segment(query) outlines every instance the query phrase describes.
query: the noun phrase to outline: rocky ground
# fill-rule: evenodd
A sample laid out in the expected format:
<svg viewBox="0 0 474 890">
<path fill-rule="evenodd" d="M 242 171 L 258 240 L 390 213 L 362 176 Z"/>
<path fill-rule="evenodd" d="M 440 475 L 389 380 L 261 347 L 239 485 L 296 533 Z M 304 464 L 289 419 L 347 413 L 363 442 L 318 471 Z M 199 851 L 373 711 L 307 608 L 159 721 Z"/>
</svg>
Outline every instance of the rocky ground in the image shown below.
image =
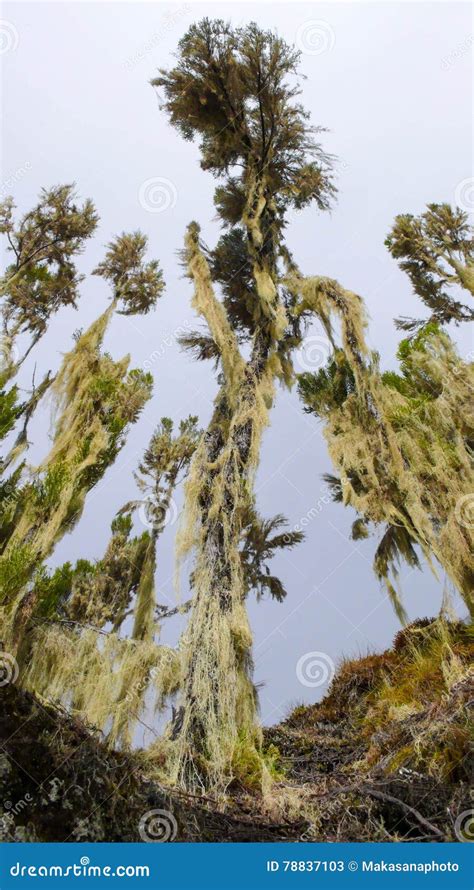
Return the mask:
<svg viewBox="0 0 474 890">
<path fill-rule="evenodd" d="M 474 700 L 473 638 L 466 624 L 428 621 L 418 622 L 398 634 L 390 651 L 342 664 L 324 701 L 312 706 L 296 708 L 286 721 L 265 731 L 265 746 L 279 749 L 273 787 L 264 795 L 238 787 L 231 789 L 225 801 L 197 798 L 167 789 L 153 778 L 144 752 L 119 753 L 108 750 L 101 737 L 63 711 L 45 704 L 13 684 L 1 688 L 0 743 L 0 838 L 6 841 L 138 841 L 147 839 L 189 841 L 439 841 L 462 840 L 471 829 L 473 770 L 470 714 Z"/>
</svg>

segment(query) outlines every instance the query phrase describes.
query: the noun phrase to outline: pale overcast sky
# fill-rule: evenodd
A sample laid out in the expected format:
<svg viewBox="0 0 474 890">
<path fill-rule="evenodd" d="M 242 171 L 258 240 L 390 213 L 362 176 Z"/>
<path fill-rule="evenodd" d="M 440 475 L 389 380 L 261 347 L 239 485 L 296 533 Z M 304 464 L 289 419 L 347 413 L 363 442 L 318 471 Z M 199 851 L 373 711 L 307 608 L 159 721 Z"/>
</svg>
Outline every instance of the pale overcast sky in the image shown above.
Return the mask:
<svg viewBox="0 0 474 890">
<path fill-rule="evenodd" d="M 302 49 L 303 99 L 314 123 L 328 128 L 323 145 L 338 157 L 339 198 L 331 214 L 311 209 L 292 217 L 287 242 L 305 273 L 330 275 L 365 297 L 371 319 L 370 342 L 380 350 L 384 367 L 393 366 L 398 336 L 392 317 L 423 314 L 425 308 L 412 296 L 409 282 L 385 250 L 383 241 L 397 212 L 422 212 L 426 203 L 469 199 L 465 182 L 472 175 L 470 130 L 472 25 L 468 3 L 166 3 L 3 3 L 0 27 L 0 47 L 3 73 L 2 196 L 12 192 L 21 211 L 30 208 L 42 186 L 75 181 L 80 195 L 94 199 L 101 218 L 100 229 L 79 264 L 88 273 L 103 254 L 104 244 L 115 234 L 140 227 L 150 238 L 150 255 L 160 259 L 168 287 L 152 317 L 113 320 L 105 345 L 116 358 L 130 351 L 135 366 L 151 362 L 156 391 L 116 463 L 89 498 L 81 523 L 58 547 L 50 563 L 102 556 L 114 512 L 135 493 L 132 473 L 157 421 L 166 414 L 177 420 L 194 412 L 206 424 L 216 386 L 211 366 L 197 364 L 179 351 L 174 334 L 181 327 L 194 325 L 190 283 L 183 279 L 176 259 L 187 223 L 196 218 L 209 245 L 218 237 L 212 200 L 214 180 L 199 168 L 197 146 L 184 142 L 168 123 L 148 82 L 159 66 L 170 66 L 178 40 L 194 19 L 220 16 L 240 26 L 252 20 L 279 33 Z M 328 501 L 321 474 L 332 470 L 318 421 L 304 414 L 295 393 L 280 392 L 265 439 L 257 482 L 258 506 L 266 516 L 284 512 L 291 526 L 306 524 L 307 540 L 297 549 L 273 562 L 289 591 L 285 604 L 248 602 L 255 639 L 255 680 L 261 684 L 261 717 L 266 723 L 280 720 L 292 702 L 319 700 L 328 686 L 301 683 L 301 660 L 307 653 L 322 652 L 327 663 L 387 647 L 399 625 L 370 568 L 375 541 L 351 542 L 348 535 L 354 514 Z M 106 307 L 107 287 L 96 277 L 84 283 L 78 311 L 62 311 L 20 378 L 27 387 L 35 362 L 38 373 L 56 368 L 76 329 L 87 325 Z M 403 599 L 410 617 L 433 615 L 440 607 L 444 578 L 402 569 Z M 170 523 L 159 545 L 157 585 L 159 600 L 173 603 L 173 545 L 176 523 Z M 44 406 L 32 427 L 35 461 L 47 449 L 48 414 Z M 163 628 L 163 641 L 175 642 L 181 624 L 176 620 Z M 463 355 L 471 346 L 466 330 L 455 333 Z"/>
</svg>

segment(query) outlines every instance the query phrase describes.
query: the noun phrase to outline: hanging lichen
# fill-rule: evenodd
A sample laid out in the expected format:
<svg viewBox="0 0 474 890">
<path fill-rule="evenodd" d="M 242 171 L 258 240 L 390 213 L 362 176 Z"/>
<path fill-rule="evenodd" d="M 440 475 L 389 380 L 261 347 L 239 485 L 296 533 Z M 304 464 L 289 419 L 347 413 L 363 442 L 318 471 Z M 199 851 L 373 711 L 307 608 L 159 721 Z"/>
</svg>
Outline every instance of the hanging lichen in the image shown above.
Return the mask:
<svg viewBox="0 0 474 890">
<path fill-rule="evenodd" d="M 157 261 L 145 262 L 147 239 L 139 232 L 131 234 L 123 234 L 110 243 L 104 259 L 94 272 L 112 283 L 113 298 L 108 308 L 85 332 L 78 335 L 73 349 L 67 353 L 51 386 L 55 404 L 55 429 L 52 447 L 42 464 L 31 473 L 16 504 L 14 526 L 0 561 L 0 585 L 4 574 L 10 575 L 7 563 L 17 559 L 20 552 L 30 561 L 25 575 L 45 559 L 65 532 L 70 531 L 82 514 L 87 494 L 113 462 L 124 443 L 128 426 L 136 421 L 145 403 L 151 394 L 152 376 L 140 370 L 128 371 L 129 357 L 116 362 L 101 348 L 109 322 L 116 307 L 126 315 L 149 311 L 162 293 L 164 285 Z M 13 589 L 0 588 L 1 597 L 12 597 L 22 589 L 16 584 Z"/>
<path fill-rule="evenodd" d="M 70 530 L 81 516 L 88 491 L 98 482 L 117 455 L 124 442 L 128 426 L 136 421 L 143 406 L 150 396 L 152 383 L 151 376 L 138 370 L 128 371 L 129 357 L 115 363 L 108 355 L 101 352 L 100 347 L 113 305 L 78 340 L 74 349 L 66 355 L 52 387 L 58 410 L 58 416 L 52 448 L 42 464 L 31 475 L 30 481 L 24 486 L 21 499 L 22 508 L 13 532 L 1 558 L 2 562 L 9 561 L 18 549 L 28 544 L 31 567 L 45 559 L 65 532 Z M 3 589 L 2 597 L 10 597 L 14 591 Z"/>
<path fill-rule="evenodd" d="M 463 597 L 472 615 L 473 608 L 472 530 L 462 516 L 462 504 L 473 490 L 472 445 L 474 433 L 470 406 L 474 381 L 473 366 L 460 360 L 449 337 L 435 325 L 425 326 L 412 341 L 402 341 L 399 352 L 402 374 L 380 374 L 376 355 L 370 356 L 365 345 L 363 326 L 357 303 L 346 294 L 346 311 L 335 300 L 335 308 L 342 313 L 342 348 L 336 349 L 328 366 L 317 373 L 300 375 L 300 392 L 308 410 L 323 418 L 329 452 L 339 476 L 340 499 L 357 510 L 361 518 L 354 527 L 354 535 L 362 536 L 368 523 L 386 524 L 387 528 L 377 551 L 374 564 L 376 574 L 384 579 L 399 614 L 403 616 L 396 589 L 389 577 L 390 569 L 396 574 L 397 561 L 403 557 L 412 567 L 419 564 L 413 544 L 418 544 L 428 561 L 438 560 Z M 315 306 L 321 295 L 321 286 L 313 280 L 299 283 L 304 307 L 311 292 L 311 301 Z M 354 313 L 349 326 L 343 315 L 352 306 Z M 343 290 L 332 281 L 329 287 L 334 294 Z"/>
<path fill-rule="evenodd" d="M 125 622 L 141 582 L 151 539 L 147 531 L 138 538 L 130 538 L 131 521 L 129 516 L 117 516 L 112 525 L 112 536 L 104 557 L 95 564 L 80 559 L 74 569 L 68 563 L 51 573 L 42 568 L 34 578 L 29 595 L 24 596 L 10 622 L 13 635 L 21 622 L 24 628 L 22 644 L 17 651 L 22 683 L 45 698 L 65 704 L 84 719 L 103 730 L 111 745 L 131 743 L 134 727 L 139 719 L 147 692 L 152 690 L 156 708 L 161 708 L 169 695 L 176 691 L 181 681 L 180 653 L 156 644 L 151 634 L 149 639 L 128 639 L 123 636 Z M 31 600 L 40 603 L 31 611 Z M 108 624 L 113 624 L 110 632 L 102 629 Z M 10 625 L 7 617 L 4 627 Z"/>
<path fill-rule="evenodd" d="M 157 541 L 166 524 L 173 492 L 181 474 L 186 471 L 199 435 L 196 418 L 191 417 L 180 423 L 178 435 L 173 436 L 173 422 L 165 417 L 150 441 L 135 477 L 143 497 L 124 506 L 112 524 L 112 536 L 103 558 L 96 563 L 79 560 L 74 569 L 68 563 L 51 574 L 43 568 L 37 573 L 29 593 L 23 597 L 13 623 L 16 633 L 21 622 L 27 643 L 18 650 L 19 665 L 27 669 L 23 678 L 29 687 L 43 696 L 68 703 L 80 715 L 106 732 L 109 743 L 130 745 L 135 727 L 150 692 L 155 709 L 160 709 L 182 683 L 181 654 L 158 644 L 155 639 L 159 629 L 156 619 L 155 574 Z M 150 529 L 138 537 L 130 537 L 133 512 L 139 508 Z M 133 628 L 129 636 L 125 622 L 133 613 Z M 38 604 L 31 612 L 32 600 Z"/>
<path fill-rule="evenodd" d="M 105 732 L 109 745 L 130 744 L 134 727 L 140 716 L 144 695 L 148 688 L 154 692 L 156 707 L 161 707 L 164 698 L 177 690 L 181 681 L 181 668 L 179 654 L 172 650 L 154 643 L 120 638 L 116 633 L 100 634 L 95 628 L 78 630 L 53 623 L 37 626 L 32 634 L 29 664 L 22 676 L 22 682 L 28 688 L 50 700 L 67 705 L 70 710 Z M 123 697 L 124 684 L 128 693 Z"/>
<path fill-rule="evenodd" d="M 147 238 L 140 232 L 121 234 L 108 245 L 105 256 L 94 272 L 112 285 L 112 303 L 85 333 L 79 332 L 74 348 L 66 355 L 54 380 L 49 373 L 25 404 L 19 404 L 17 387 L 2 391 L 0 401 L 2 436 L 10 432 L 23 415 L 23 424 L 1 468 L 16 462 L 27 444 L 28 423 L 41 397 L 50 386 L 54 402 L 54 434 L 51 449 L 37 469 L 18 466 L 0 488 L 0 587 L 4 641 L 16 655 L 23 682 L 40 695 L 61 701 L 108 733 L 111 742 L 129 743 L 148 688 L 153 688 L 158 707 L 180 683 L 180 656 L 154 643 L 156 626 L 154 578 L 156 541 L 165 521 L 153 523 L 150 532 L 131 538 L 132 517 L 119 515 L 112 525 L 112 536 L 103 558 L 94 564 L 80 559 L 74 568 L 68 562 L 51 573 L 43 564 L 63 535 L 71 530 L 82 514 L 87 493 L 99 482 L 123 446 L 129 425 L 135 422 L 151 393 L 152 377 L 140 370 L 128 371 L 129 357 L 116 362 L 101 346 L 114 310 L 126 315 L 150 312 L 165 289 L 157 260 L 146 262 Z M 2 203 L 0 226 L 15 257 L 1 281 L 4 363 L 2 386 L 14 374 L 46 329 L 50 317 L 62 305 L 75 305 L 80 280 L 73 261 L 98 222 L 91 202 L 78 209 L 70 185 L 43 192 L 39 204 L 15 227 L 12 201 Z M 169 499 L 179 471 L 188 462 L 182 449 L 176 460 L 175 476 L 159 435 L 155 445 L 155 461 L 162 459 L 168 485 L 164 500 Z M 21 360 L 12 355 L 17 334 L 29 332 L 32 340 Z M 194 419 L 181 428 L 188 452 L 197 433 Z M 135 609 L 133 639 L 121 637 L 127 619 Z M 165 430 L 170 441 L 172 425 Z"/>
</svg>

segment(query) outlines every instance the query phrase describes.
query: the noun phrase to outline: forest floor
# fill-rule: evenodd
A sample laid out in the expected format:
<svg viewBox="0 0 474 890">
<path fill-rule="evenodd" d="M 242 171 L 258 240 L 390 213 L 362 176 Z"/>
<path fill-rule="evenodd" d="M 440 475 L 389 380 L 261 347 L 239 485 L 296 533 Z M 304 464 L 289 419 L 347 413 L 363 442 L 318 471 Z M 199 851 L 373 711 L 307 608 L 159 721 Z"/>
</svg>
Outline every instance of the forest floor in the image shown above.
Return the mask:
<svg viewBox="0 0 474 890">
<path fill-rule="evenodd" d="M 271 788 L 264 794 L 235 785 L 223 801 L 195 797 L 166 788 L 153 778 L 145 752 L 122 753 L 109 751 L 100 735 L 66 713 L 11 684 L 0 689 L 2 704 L 0 716 L 0 808 L 0 840 L 15 841 L 141 841 L 150 811 L 164 811 L 171 819 L 170 839 L 181 841 L 461 841 L 474 811 L 471 717 L 474 700 L 474 640 L 466 624 L 427 620 L 416 622 L 398 634 L 392 648 L 381 654 L 342 663 L 325 698 L 315 705 L 297 707 L 283 723 L 264 730 L 265 745 L 276 765 Z"/>
</svg>

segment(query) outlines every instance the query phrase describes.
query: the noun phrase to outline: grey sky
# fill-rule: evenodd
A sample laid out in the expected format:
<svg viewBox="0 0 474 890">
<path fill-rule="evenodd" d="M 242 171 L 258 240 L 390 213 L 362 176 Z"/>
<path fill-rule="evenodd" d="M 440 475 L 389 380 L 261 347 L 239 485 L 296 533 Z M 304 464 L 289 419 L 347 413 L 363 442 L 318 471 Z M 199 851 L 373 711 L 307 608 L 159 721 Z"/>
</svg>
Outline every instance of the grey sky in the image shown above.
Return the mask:
<svg viewBox="0 0 474 890">
<path fill-rule="evenodd" d="M 105 343 L 116 358 L 129 351 L 135 366 L 151 362 L 156 392 L 115 465 L 89 498 L 79 527 L 59 544 L 51 564 L 103 554 L 113 514 L 135 492 L 132 473 L 158 419 L 166 414 L 177 420 L 193 412 L 206 424 L 216 388 L 211 366 L 197 364 L 180 352 L 174 336 L 179 327 L 194 326 L 190 283 L 182 278 L 176 256 L 188 221 L 197 218 L 210 245 L 218 235 L 212 200 L 214 181 L 198 167 L 198 147 L 182 140 L 159 111 L 157 97 L 148 82 L 159 66 L 169 66 L 177 41 L 194 19 L 218 15 L 240 25 L 252 20 L 273 29 L 302 48 L 303 100 L 314 122 L 331 130 L 321 138 L 326 149 L 338 156 L 339 199 L 331 214 L 309 209 L 293 217 L 288 232 L 288 243 L 305 273 L 331 275 L 365 297 L 371 318 L 370 343 L 381 351 L 384 366 L 393 366 L 398 335 L 393 324 L 393 316 L 424 314 L 407 281 L 385 249 L 383 242 L 397 212 L 421 212 L 428 201 L 454 201 L 472 172 L 470 123 L 472 26 L 468 3 L 276 3 L 266 4 L 37 2 L 3 4 L 1 18 L 4 118 L 2 129 L 2 194 L 13 193 L 21 212 L 29 208 L 41 187 L 76 180 L 79 195 L 94 199 L 101 217 L 100 231 L 80 261 L 84 272 L 93 269 L 111 235 L 140 227 L 150 238 L 150 255 L 160 259 L 168 288 L 153 317 L 114 320 Z M 327 686 L 304 686 L 297 677 L 297 663 L 306 653 L 323 652 L 332 662 L 389 645 L 398 623 L 371 570 L 374 541 L 351 543 L 348 532 L 354 515 L 329 501 L 320 475 L 331 468 L 318 422 L 303 413 L 295 393 L 280 392 L 265 439 L 257 484 L 259 509 L 266 515 L 284 512 L 292 525 L 306 525 L 307 539 L 298 549 L 273 562 L 290 592 L 285 603 L 248 603 L 255 636 L 256 681 L 262 684 L 261 709 L 264 722 L 280 720 L 290 703 L 320 699 Z M 60 313 L 19 380 L 27 387 L 36 361 L 38 372 L 57 367 L 75 329 L 89 324 L 107 304 L 107 286 L 96 277 L 84 284 L 79 310 Z M 404 602 L 411 617 L 435 614 L 440 604 L 444 579 L 403 569 Z M 159 546 L 157 584 L 160 600 L 176 601 L 172 582 L 175 523 L 169 525 Z M 48 414 L 44 406 L 33 425 L 35 461 L 47 449 Z M 158 192 L 143 183 L 163 179 L 161 197 L 166 209 L 156 213 Z M 175 642 L 181 625 L 176 621 L 163 629 L 163 640 Z M 464 356 L 472 347 L 467 331 L 454 332 Z M 302 363 L 314 361 L 316 349 L 303 354 Z"/>
</svg>

